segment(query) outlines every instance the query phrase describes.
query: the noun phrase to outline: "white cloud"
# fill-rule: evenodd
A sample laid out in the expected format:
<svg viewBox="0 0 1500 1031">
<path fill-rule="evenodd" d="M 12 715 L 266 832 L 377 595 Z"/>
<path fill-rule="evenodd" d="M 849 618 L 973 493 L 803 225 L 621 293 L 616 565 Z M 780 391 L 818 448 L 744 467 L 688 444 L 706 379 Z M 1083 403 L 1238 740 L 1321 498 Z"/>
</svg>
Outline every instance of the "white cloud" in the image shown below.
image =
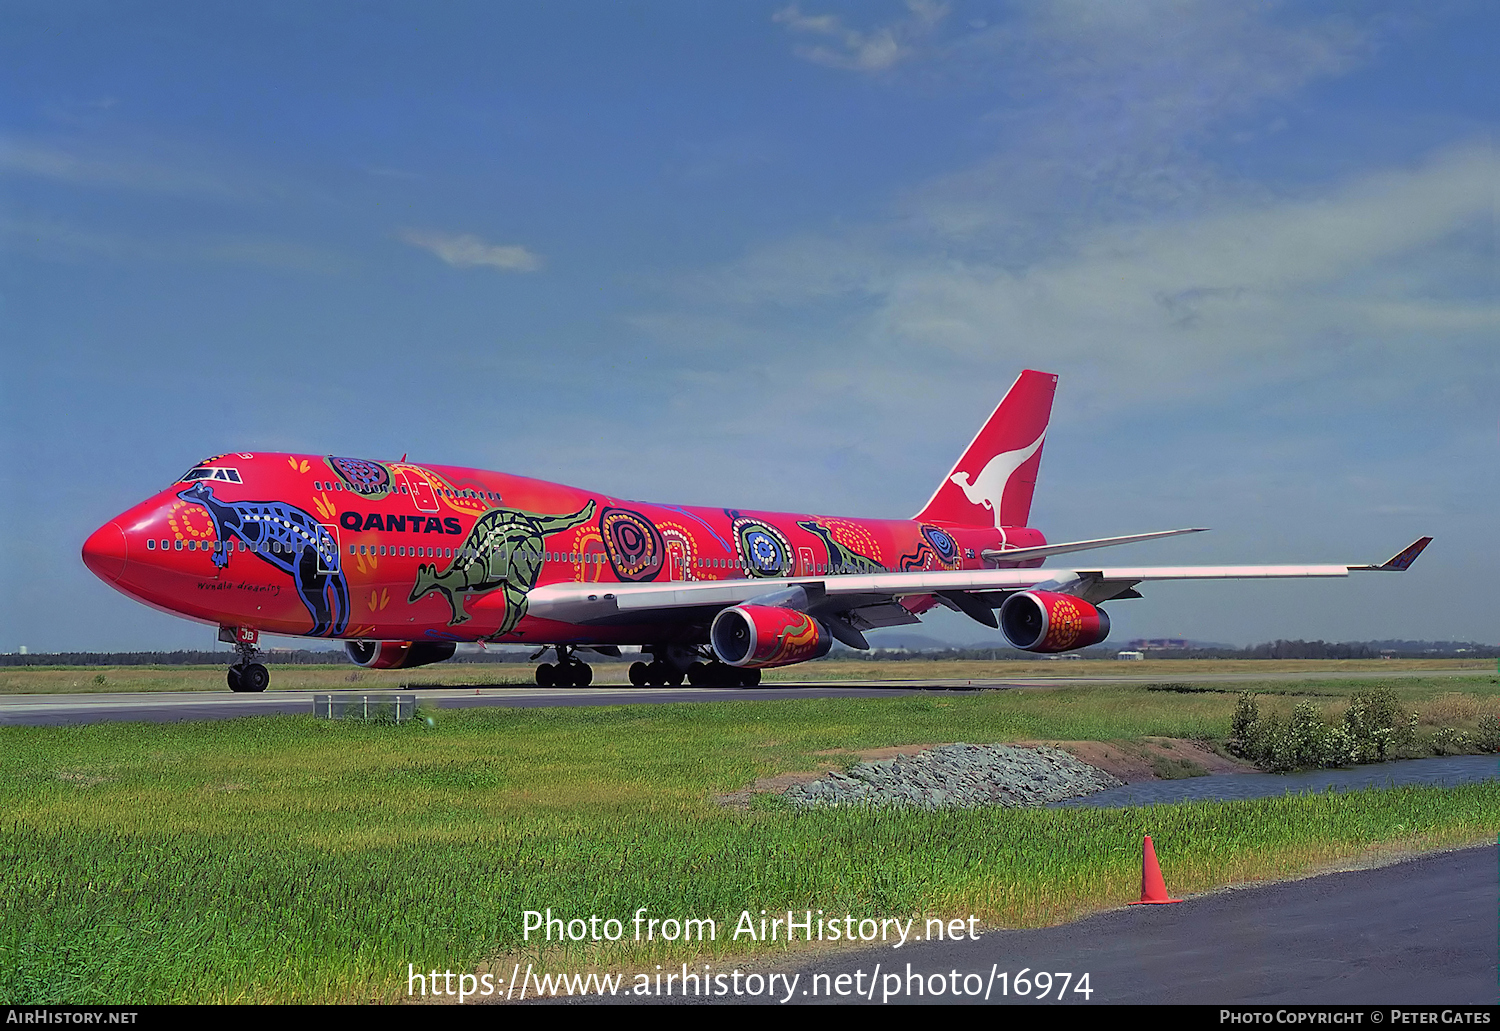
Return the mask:
<svg viewBox="0 0 1500 1031">
<path fill-rule="evenodd" d="M 684 282 L 677 309 L 634 318 L 634 325 L 687 360 L 750 376 L 761 367 L 796 370 L 803 387 L 832 376 L 839 388 L 813 391 L 833 417 L 854 409 L 903 416 L 935 398 L 952 407 L 981 403 L 1025 365 L 1065 374 L 1071 401 L 1105 422 L 1143 405 L 1191 405 L 1266 385 L 1334 378 L 1377 407 L 1416 388 L 1474 374 L 1474 360 L 1500 326 L 1500 308 L 1489 285 L 1488 235 L 1474 230 L 1493 217 L 1500 150 L 1476 144 L 1440 152 L 1415 167 L 1377 171 L 1295 196 L 1231 195 L 1189 217 L 1124 219 L 1082 226 L 1061 243 L 1004 262 L 974 246 L 937 237 L 916 248 L 902 233 L 868 226 L 837 236 L 805 235 L 762 248 L 725 268 Z"/>
<path fill-rule="evenodd" d="M 22 219 L 0 218 L 0 239 L 8 247 L 50 260 L 76 261 L 81 258 L 98 258 L 133 264 L 145 261 L 172 263 L 218 262 L 241 265 L 253 265 L 282 271 L 327 274 L 347 273 L 354 264 L 347 255 L 330 249 L 287 238 L 258 233 L 158 233 L 147 235 L 87 228 L 53 218 L 33 217 Z"/>
<path fill-rule="evenodd" d="M 521 245 L 496 245 L 487 243 L 470 234 L 452 234 L 415 230 L 405 230 L 399 236 L 405 242 L 432 252 L 451 266 L 460 268 L 486 266 L 509 272 L 535 272 L 543 266 L 541 259 Z"/>
<path fill-rule="evenodd" d="M 1474 228 L 1493 215 L 1500 156 L 1492 146 L 1456 147 L 1414 167 L 1351 175 L 1342 183 L 1275 187 L 1238 176 L 1207 154 L 1246 124 L 1288 126 L 1261 112 L 1317 80 L 1349 73 L 1377 51 L 1377 23 L 1197 0 L 1109 3 L 1063 1 L 1014 7 L 1004 23 L 974 25 L 922 46 L 929 70 L 998 99 L 984 126 L 997 137 L 992 157 L 921 185 L 861 226 L 830 234 L 803 234 L 759 248 L 725 269 L 692 277 L 681 292 L 694 317 L 741 326 L 717 337 L 735 344 L 697 348 L 736 365 L 738 352 L 805 365 L 815 353 L 794 344 L 796 323 L 819 333 L 847 379 L 846 394 L 880 402 L 882 383 L 897 369 L 918 385 L 936 376 L 982 392 L 1026 363 L 1068 372 L 1074 383 L 1090 378 L 1100 411 L 1121 410 L 1144 401 L 1172 401 L 1328 370 L 1354 355 L 1442 353 L 1422 375 L 1442 377 L 1500 318 L 1484 268 L 1486 242 Z M 797 34 L 828 41 L 813 60 L 872 71 L 916 55 L 911 29 L 850 29 L 837 16 L 808 14 L 791 5 L 775 17 Z M 679 310 L 657 320 L 658 327 L 692 324 Z M 911 19 L 930 35 L 942 15 Z"/>
<path fill-rule="evenodd" d="M 141 159 L 134 151 L 90 152 L 11 137 L 0 139 L 0 174 L 40 178 L 79 186 L 126 189 L 135 191 L 243 200 L 282 195 L 286 190 L 264 178 L 254 182 L 243 175 L 212 168 L 212 161 L 179 147 L 156 143 L 155 150 L 173 152 L 167 162 L 154 158 Z"/>
<path fill-rule="evenodd" d="M 1111 365 L 1172 363 L 1197 368 L 1217 366 L 1235 355 L 1273 355 L 1318 346 L 1318 335 L 1333 328 L 1371 333 L 1406 329 L 1461 332 L 1495 327 L 1500 309 L 1487 299 L 1434 293 L 1423 270 L 1433 259 L 1447 264 L 1466 251 L 1462 232 L 1494 210 L 1494 182 L 1500 179 L 1500 152 L 1480 145 L 1443 153 L 1416 169 L 1372 174 L 1321 197 L 1237 205 L 1193 219 L 1097 227 L 1068 254 L 1046 258 L 1018 270 L 972 261 L 957 266 L 914 261 L 895 279 L 882 305 L 887 327 L 910 345 L 976 356 L 991 351 L 1000 338 L 1023 336 L 1045 339 L 1053 352 L 1092 354 Z M 1373 277 L 1381 278 L 1379 293 L 1368 290 Z M 1484 259 L 1471 251 L 1471 265 Z"/>
<path fill-rule="evenodd" d="M 883 71 L 915 55 L 920 44 L 949 13 L 948 5 L 925 0 L 906 0 L 909 18 L 867 30 L 848 28 L 837 15 L 805 15 L 796 3 L 782 9 L 772 17 L 775 22 L 787 25 L 793 32 L 826 38 L 830 43 L 797 47 L 796 53 L 805 59 L 831 67 L 862 71 Z"/>
</svg>

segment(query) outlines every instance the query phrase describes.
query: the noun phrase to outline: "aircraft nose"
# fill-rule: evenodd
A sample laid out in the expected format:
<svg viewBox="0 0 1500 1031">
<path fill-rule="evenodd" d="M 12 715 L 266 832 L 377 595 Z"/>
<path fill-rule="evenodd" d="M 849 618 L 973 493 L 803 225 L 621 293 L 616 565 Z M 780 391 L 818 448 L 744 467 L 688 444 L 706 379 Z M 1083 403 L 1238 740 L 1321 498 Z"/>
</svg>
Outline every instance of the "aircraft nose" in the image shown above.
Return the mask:
<svg viewBox="0 0 1500 1031">
<path fill-rule="evenodd" d="M 128 547 L 124 533 L 117 523 L 110 522 L 96 530 L 85 542 L 82 549 L 83 561 L 89 569 L 102 579 L 111 583 L 117 582 L 123 574 L 127 558 Z"/>
</svg>

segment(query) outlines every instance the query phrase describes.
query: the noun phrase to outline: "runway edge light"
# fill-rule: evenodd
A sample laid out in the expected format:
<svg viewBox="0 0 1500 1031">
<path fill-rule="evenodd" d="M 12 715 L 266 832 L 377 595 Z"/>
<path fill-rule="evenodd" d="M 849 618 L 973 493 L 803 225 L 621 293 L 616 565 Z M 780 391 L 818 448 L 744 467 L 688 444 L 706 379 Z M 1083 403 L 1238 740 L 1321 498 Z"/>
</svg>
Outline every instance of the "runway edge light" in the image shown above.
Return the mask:
<svg viewBox="0 0 1500 1031">
<path fill-rule="evenodd" d="M 1157 859 L 1151 837 L 1148 835 L 1144 837 L 1143 850 L 1141 900 L 1129 904 L 1134 905 L 1175 903 L 1183 900 L 1169 897 L 1164 882 Z"/>
</svg>

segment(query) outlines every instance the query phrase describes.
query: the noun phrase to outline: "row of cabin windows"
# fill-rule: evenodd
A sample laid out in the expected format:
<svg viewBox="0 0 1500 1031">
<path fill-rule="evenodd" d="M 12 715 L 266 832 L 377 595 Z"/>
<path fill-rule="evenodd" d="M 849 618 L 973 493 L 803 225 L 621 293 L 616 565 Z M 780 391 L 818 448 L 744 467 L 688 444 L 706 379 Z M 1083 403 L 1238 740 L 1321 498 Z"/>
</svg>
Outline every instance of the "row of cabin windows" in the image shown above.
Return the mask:
<svg viewBox="0 0 1500 1031">
<path fill-rule="evenodd" d="M 698 568 L 733 569 L 737 571 L 747 568 L 744 563 L 731 559 L 701 558 L 697 562 Z M 814 564 L 813 575 L 832 574 L 839 574 L 846 571 L 843 567 L 832 564 L 821 564 Z M 887 567 L 879 565 L 878 570 L 885 572 L 892 571 Z M 855 572 L 852 568 L 847 572 Z"/>
<path fill-rule="evenodd" d="M 398 488 L 395 484 L 363 485 L 355 485 L 345 486 L 341 481 L 314 481 L 314 489 L 325 491 L 347 491 L 363 494 L 408 493 L 405 487 Z"/>
<path fill-rule="evenodd" d="M 463 549 L 449 548 L 350 544 L 349 555 L 451 558 L 458 556 L 472 558 L 478 555 L 480 549 L 467 548 Z M 589 564 L 604 564 L 605 556 L 598 553 L 562 553 L 546 551 L 542 553 L 523 552 L 523 558 L 540 557 L 543 561 L 582 562 Z M 176 540 L 161 539 L 159 550 L 198 550 L 220 552 L 225 549 L 227 543 L 216 541 Z M 266 553 L 291 554 L 293 547 L 275 541 L 263 542 L 258 545 L 239 541 L 237 550 Z M 700 568 L 707 568 L 743 570 L 745 565 L 735 560 L 700 558 L 697 563 Z M 840 573 L 840 568 L 819 563 L 814 569 L 815 575 Z M 158 550 L 157 539 L 147 539 L 147 550 Z M 228 541 L 228 551 L 235 551 L 235 541 Z"/>
<path fill-rule="evenodd" d="M 392 493 L 409 494 L 407 486 L 385 485 L 362 487 L 351 486 L 346 488 L 341 481 L 314 481 L 314 488 L 317 490 L 337 492 L 347 490 L 360 493 Z M 434 488 L 436 495 L 452 498 L 481 498 L 493 501 L 500 501 L 500 495 L 494 492 L 471 490 L 452 490 L 444 488 Z"/>
<path fill-rule="evenodd" d="M 467 548 L 444 548 L 377 545 L 358 545 L 350 544 L 347 549 L 350 556 L 403 557 L 476 558 L 483 549 Z M 562 553 L 547 551 L 540 553 L 524 551 L 518 553 L 519 557 L 526 559 L 538 558 L 547 562 L 579 562 L 601 564 L 606 560 L 602 554 Z M 496 552 L 502 550 L 498 545 L 489 550 Z"/>
<path fill-rule="evenodd" d="M 216 553 L 236 551 L 236 542 L 231 540 L 227 542 L 203 540 L 176 540 L 162 539 L 158 545 L 157 540 L 148 538 L 146 544 L 148 550 L 167 550 L 212 551 Z M 250 544 L 240 540 L 237 551 L 282 554 L 291 554 L 294 550 L 291 545 L 275 541 Z"/>
</svg>

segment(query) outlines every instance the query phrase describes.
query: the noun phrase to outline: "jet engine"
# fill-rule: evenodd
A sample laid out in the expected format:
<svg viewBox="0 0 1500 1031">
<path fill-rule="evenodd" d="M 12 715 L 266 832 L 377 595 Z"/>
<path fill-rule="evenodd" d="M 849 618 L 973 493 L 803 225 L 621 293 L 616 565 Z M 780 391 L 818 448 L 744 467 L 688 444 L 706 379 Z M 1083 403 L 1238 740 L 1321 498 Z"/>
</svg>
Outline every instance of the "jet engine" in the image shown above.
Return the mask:
<svg viewBox="0 0 1500 1031">
<path fill-rule="evenodd" d="M 373 669 L 404 669 L 443 661 L 453 657 L 457 645 L 452 641 L 430 642 L 363 641 L 345 641 L 345 651 L 350 660 L 360 666 Z"/>
<path fill-rule="evenodd" d="M 1001 607 L 999 621 L 1006 636 L 1016 648 L 1036 652 L 1058 652 L 1085 647 L 1102 642 L 1109 635 L 1110 623 L 1107 613 L 1076 597 L 1047 591 L 1027 591 L 1009 596 Z"/>
<path fill-rule="evenodd" d="M 747 604 L 725 609 L 716 616 L 710 631 L 710 640 L 714 652 L 721 661 L 735 667 L 755 669 L 787 665 L 821 657 L 829 652 L 833 639 L 826 628 L 810 615 L 793 609 L 761 605 Z"/>
</svg>

